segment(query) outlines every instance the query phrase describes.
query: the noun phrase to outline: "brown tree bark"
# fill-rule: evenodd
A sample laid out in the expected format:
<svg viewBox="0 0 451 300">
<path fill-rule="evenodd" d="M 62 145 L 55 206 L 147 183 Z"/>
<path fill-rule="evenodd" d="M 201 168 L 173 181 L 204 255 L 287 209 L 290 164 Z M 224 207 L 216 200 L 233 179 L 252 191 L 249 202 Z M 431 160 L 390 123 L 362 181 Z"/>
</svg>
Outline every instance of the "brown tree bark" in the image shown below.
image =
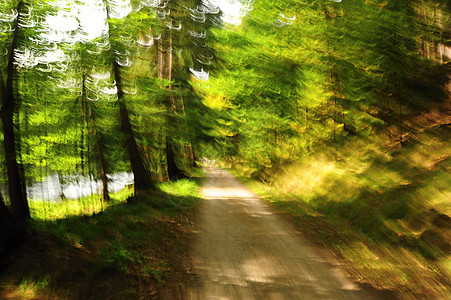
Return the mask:
<svg viewBox="0 0 451 300">
<path fill-rule="evenodd" d="M 30 218 L 30 216 L 25 187 L 24 179 L 21 175 L 19 163 L 17 159 L 16 136 L 14 125 L 14 115 L 16 108 L 17 100 L 14 94 L 14 76 L 16 71 L 14 65 L 14 51 L 18 45 L 18 16 L 15 22 L 15 29 L 13 35 L 12 43 L 9 54 L 6 77 L 6 83 L 0 79 L 0 95 L 2 103 L 2 107 L 0 113 L 0 117 L 3 125 L 4 139 L 4 146 L 5 150 L 9 192 L 12 210 L 13 215 L 18 222 L 23 223 Z M 20 14 L 24 5 L 22 1 L 19 1 L 17 10 Z"/>
<path fill-rule="evenodd" d="M 98 135 L 94 118 L 92 114 L 92 109 L 90 103 L 88 102 L 87 104 L 89 117 L 91 121 L 91 124 L 98 152 L 101 171 L 102 189 L 102 200 L 106 202 L 110 200 L 108 185 L 108 181 L 106 169 L 107 164 L 106 161 L 104 154 L 103 148 Z"/>
<path fill-rule="evenodd" d="M 186 178 L 186 176 L 182 170 L 178 168 L 170 135 L 168 134 L 169 130 L 169 126 L 174 126 L 177 122 L 171 115 L 177 113 L 177 104 L 174 96 L 170 94 L 166 101 L 167 116 L 166 127 L 166 155 L 167 171 L 169 180 L 176 180 L 182 178 Z M 172 80 L 173 56 L 173 38 L 172 31 L 170 28 L 168 33 L 163 34 L 158 44 L 158 69 L 159 78 L 162 79 Z M 170 83 L 166 90 L 172 91 L 172 86 Z M 172 19 L 169 24 L 172 26 Z"/>
<path fill-rule="evenodd" d="M 182 170 L 178 168 L 176 162 L 174 152 L 170 141 L 170 137 L 166 135 L 166 150 L 167 168 L 169 180 L 173 181 L 187 177 Z"/>
<path fill-rule="evenodd" d="M 133 128 L 130 119 L 129 112 L 124 101 L 124 93 L 122 89 L 120 67 L 115 60 L 113 63 L 113 69 L 117 86 L 118 103 L 120 112 L 120 117 L 121 129 L 125 137 L 126 147 L 131 166 L 132 171 L 134 175 L 135 189 L 135 195 L 137 195 L 144 191 L 157 189 L 152 181 L 150 174 L 145 167 L 135 138 Z"/>
<path fill-rule="evenodd" d="M 96 145 L 98 152 L 101 172 L 102 188 L 102 200 L 106 202 L 110 200 L 108 186 L 108 181 L 106 169 L 107 167 L 107 163 L 104 154 L 103 148 L 98 135 L 94 117 L 93 117 L 91 105 L 87 98 L 87 94 L 85 84 L 85 76 L 83 76 L 82 100 L 85 104 L 87 111 L 88 116 L 90 120 L 93 135 Z"/>
<path fill-rule="evenodd" d="M 141 194 L 143 192 L 151 190 L 157 190 L 148 171 L 145 167 L 136 141 L 128 110 L 124 100 L 124 92 L 122 88 L 122 83 L 120 71 L 120 67 L 115 59 L 113 54 L 113 70 L 117 88 L 118 104 L 119 105 L 121 129 L 125 137 L 125 142 L 128 155 L 132 171 L 134 175 L 134 185 L 135 195 Z M 107 19 L 110 18 L 109 14 L 108 1 L 104 0 L 106 5 Z M 112 48 L 111 52 L 114 53 L 114 49 Z"/>
</svg>

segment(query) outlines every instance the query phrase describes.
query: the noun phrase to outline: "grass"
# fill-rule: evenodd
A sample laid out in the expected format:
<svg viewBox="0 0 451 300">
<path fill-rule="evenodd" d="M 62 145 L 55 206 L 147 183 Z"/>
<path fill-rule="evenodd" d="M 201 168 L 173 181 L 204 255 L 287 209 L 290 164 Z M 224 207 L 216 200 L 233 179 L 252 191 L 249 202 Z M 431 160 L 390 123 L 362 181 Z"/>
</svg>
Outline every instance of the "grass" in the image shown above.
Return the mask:
<svg viewBox="0 0 451 300">
<path fill-rule="evenodd" d="M 132 186 L 128 186 L 116 193 L 110 193 L 111 200 L 108 202 L 103 202 L 100 194 L 96 194 L 79 199 L 59 201 L 29 200 L 30 213 L 33 219 L 44 220 L 56 220 L 74 216 L 80 216 L 96 214 L 114 206 L 126 203 L 127 199 L 133 198 L 134 191 Z M 199 182 L 198 177 L 191 179 L 184 179 L 173 182 L 166 182 L 158 184 L 158 188 L 161 192 L 162 197 L 153 199 L 154 205 L 162 208 L 171 209 L 180 209 L 192 207 L 196 205 L 198 197 Z"/>
<path fill-rule="evenodd" d="M 368 145 L 353 144 L 353 148 L 343 148 L 339 162 L 322 156 L 313 156 L 301 165 L 293 165 L 274 175 L 270 185 L 248 179 L 241 178 L 246 184 L 274 207 L 293 216 L 299 227 L 313 239 L 326 246 L 342 257 L 357 280 L 380 289 L 389 289 L 397 292 L 401 298 L 412 299 L 443 299 L 451 297 L 449 293 L 451 286 L 451 222 L 450 213 L 451 177 L 449 172 L 451 164 L 449 139 L 451 135 L 448 129 L 435 128 L 399 150 L 388 153 L 377 153 L 378 146 L 368 150 Z M 432 143 L 426 142 L 434 137 L 440 136 Z M 372 155 L 364 155 L 369 150 L 374 151 Z"/>
<path fill-rule="evenodd" d="M 185 179 L 182 179 L 175 182 L 171 182 L 165 183 L 159 185 L 159 189 L 165 193 L 167 197 L 167 201 L 175 208 L 188 208 L 193 207 L 197 203 L 199 187 L 199 182 L 197 181 Z"/>
<path fill-rule="evenodd" d="M 126 190 L 112 196 L 113 200 L 105 206 L 103 211 L 97 211 L 98 204 L 81 204 L 76 201 L 68 201 L 57 204 L 33 203 L 33 218 L 30 231 L 24 244 L 6 260 L 0 261 L 0 298 L 5 299 L 127 299 L 134 298 L 151 299 L 158 298 L 158 291 L 180 271 L 182 260 L 194 215 L 194 208 L 199 198 L 199 179 L 186 179 L 171 183 L 162 183 L 159 191 L 130 199 L 130 191 Z M 169 197 L 173 202 L 168 202 Z"/>
<path fill-rule="evenodd" d="M 107 202 L 102 201 L 101 195 L 95 194 L 88 197 L 84 197 L 80 199 L 67 200 L 59 202 L 55 201 L 37 200 L 29 200 L 30 213 L 33 219 L 46 220 L 55 220 L 65 218 L 69 216 L 75 216 L 88 215 L 98 213 L 108 208 L 108 207 L 123 203 L 134 194 L 132 186 L 128 186 L 116 193 L 110 193 L 111 201 Z"/>
</svg>

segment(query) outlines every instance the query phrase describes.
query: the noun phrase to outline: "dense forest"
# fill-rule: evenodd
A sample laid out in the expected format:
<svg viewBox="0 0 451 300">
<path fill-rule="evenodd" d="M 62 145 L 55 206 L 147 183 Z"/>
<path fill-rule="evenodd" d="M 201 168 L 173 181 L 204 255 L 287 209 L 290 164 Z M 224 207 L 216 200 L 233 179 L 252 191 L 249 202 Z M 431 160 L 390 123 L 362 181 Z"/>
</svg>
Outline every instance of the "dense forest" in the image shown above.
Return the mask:
<svg viewBox="0 0 451 300">
<path fill-rule="evenodd" d="M 252 1 L 162 0 L 0 0 L 0 99 L 1 103 L 0 192 L 0 256 L 10 253 L 27 237 L 35 221 L 50 223 L 74 216 L 98 213 L 116 203 L 133 202 L 152 194 L 167 201 L 161 190 L 162 183 L 181 181 L 200 172 L 201 162 L 214 160 L 247 180 L 260 183 L 278 208 L 299 215 L 310 209 L 323 216 L 352 228 L 368 243 L 383 244 L 386 250 L 407 249 L 427 271 L 436 274 L 441 287 L 450 271 L 451 235 L 450 169 L 451 137 L 451 4 L 446 0 L 256 0 Z M 240 12 L 233 16 L 227 8 L 233 4 Z M 409 282 L 409 276 L 399 271 L 400 281 Z M 353 254 L 343 252 L 344 257 L 352 261 Z M 155 206 L 165 205 L 156 200 Z"/>
</svg>

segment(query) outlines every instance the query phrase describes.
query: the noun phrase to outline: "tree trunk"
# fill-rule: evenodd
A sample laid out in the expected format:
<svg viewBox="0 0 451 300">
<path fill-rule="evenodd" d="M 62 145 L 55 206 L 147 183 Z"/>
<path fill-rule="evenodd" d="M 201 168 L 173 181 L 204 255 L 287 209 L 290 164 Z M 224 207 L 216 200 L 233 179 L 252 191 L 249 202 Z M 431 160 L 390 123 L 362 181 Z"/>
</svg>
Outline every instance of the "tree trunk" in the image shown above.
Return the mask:
<svg viewBox="0 0 451 300">
<path fill-rule="evenodd" d="M 169 126 L 174 125 L 177 121 L 171 119 L 171 114 L 177 113 L 177 107 L 176 103 L 175 98 L 172 94 L 170 94 L 166 103 L 167 114 L 167 122 L 166 126 L 168 126 L 166 130 L 166 153 L 167 171 L 169 180 L 175 180 L 186 177 L 183 172 L 177 167 L 173 148 L 171 144 L 171 138 L 168 134 Z M 159 67 L 163 69 L 159 71 L 160 79 L 165 78 L 171 81 L 172 79 L 173 57 L 173 40 L 172 29 L 169 29 L 169 32 L 167 44 L 167 49 L 165 49 L 165 45 L 163 45 L 164 37 L 163 35 L 161 39 L 159 45 L 160 60 Z M 173 86 L 169 83 L 167 90 L 171 91 Z M 170 26 L 172 26 L 172 19 L 170 22 Z"/>
<path fill-rule="evenodd" d="M 117 88 L 118 103 L 120 112 L 120 117 L 121 129 L 125 137 L 126 147 L 132 171 L 134 175 L 134 183 L 135 195 L 136 195 L 149 190 L 157 190 L 151 178 L 150 174 L 145 167 L 135 139 L 133 129 L 130 120 L 129 113 L 124 100 L 124 93 L 122 89 L 122 84 L 120 70 L 120 68 L 114 57 L 113 60 L 113 70 Z M 107 19 L 110 19 L 109 12 L 108 1 L 104 0 L 106 7 Z M 110 53 L 114 54 L 114 49 L 112 48 Z"/>
<path fill-rule="evenodd" d="M 194 153 L 193 144 L 191 140 L 190 129 L 189 125 L 188 124 L 186 111 L 185 106 L 184 97 L 180 95 L 180 103 L 181 107 L 182 115 L 184 119 L 185 131 L 187 135 L 188 143 L 188 156 L 192 167 L 197 167 L 196 162 L 195 154 Z"/>
<path fill-rule="evenodd" d="M 136 142 L 128 110 L 124 102 L 124 93 L 122 89 L 119 66 L 115 60 L 113 64 L 114 73 L 118 91 L 117 93 L 118 97 L 118 102 L 120 113 L 120 117 L 121 129 L 125 137 L 125 141 L 128 155 L 130 162 L 132 171 L 134 175 L 135 191 L 135 195 L 136 195 L 143 191 L 156 189 L 152 181 L 149 173 L 145 167 Z"/>
<path fill-rule="evenodd" d="M 175 157 L 168 135 L 166 138 L 166 150 L 167 166 L 168 176 L 171 181 L 180 179 L 185 178 L 186 178 L 186 176 L 183 172 L 183 171 L 178 168 L 175 161 Z"/>
<path fill-rule="evenodd" d="M 29 209 L 26 194 L 24 179 L 20 172 L 20 167 L 17 160 L 16 139 L 14 124 L 14 115 L 16 108 L 17 99 L 15 99 L 13 82 L 15 73 L 14 60 L 14 49 L 16 49 L 18 44 L 18 28 L 17 24 L 19 16 L 15 20 L 15 28 L 11 48 L 9 52 L 9 56 L 7 70 L 6 84 L 0 80 L 0 95 L 2 102 L 2 107 L 0 113 L 1 120 L 3 125 L 4 137 L 4 143 L 6 159 L 6 165 L 8 180 L 8 185 L 12 211 L 13 215 L 19 223 L 23 223 L 30 218 Z M 23 2 L 19 1 L 17 10 L 20 14 L 23 6 Z"/>
<path fill-rule="evenodd" d="M 93 136 L 95 140 L 96 145 L 98 152 L 101 171 L 102 189 L 102 200 L 106 202 L 110 200 L 108 188 L 108 181 L 106 169 L 106 165 L 107 165 L 102 145 L 100 142 L 96 126 L 94 117 L 93 117 L 91 105 L 88 100 L 85 85 L 85 77 L 83 74 L 83 88 L 82 101 L 85 102 L 89 119 L 91 124 Z"/>
<path fill-rule="evenodd" d="M 2 195 L 0 193 L 0 258 L 2 257 L 21 242 L 23 238 L 24 232 L 23 228 L 19 226 L 10 213 L 4 204 Z"/>
<path fill-rule="evenodd" d="M 99 140 L 99 136 L 98 136 L 96 128 L 95 121 L 92 115 L 92 111 L 91 106 L 88 102 L 88 113 L 90 118 L 93 131 L 93 133 L 98 151 L 101 171 L 102 189 L 102 200 L 106 202 L 110 200 L 109 193 L 108 185 L 108 181 L 106 169 L 106 165 L 107 165 L 102 145 Z"/>
</svg>

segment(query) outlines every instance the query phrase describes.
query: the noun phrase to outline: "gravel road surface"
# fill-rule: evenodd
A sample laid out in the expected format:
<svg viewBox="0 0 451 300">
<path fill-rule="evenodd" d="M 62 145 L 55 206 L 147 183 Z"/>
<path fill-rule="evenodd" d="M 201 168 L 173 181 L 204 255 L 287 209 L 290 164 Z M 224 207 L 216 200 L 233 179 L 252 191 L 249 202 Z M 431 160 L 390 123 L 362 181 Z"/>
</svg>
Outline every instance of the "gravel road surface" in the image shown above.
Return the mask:
<svg viewBox="0 0 451 300">
<path fill-rule="evenodd" d="M 214 167 L 206 168 L 207 176 L 203 190 L 204 202 L 201 208 L 198 227 L 190 256 L 192 283 L 184 287 L 183 299 L 205 300 L 210 299 L 378 299 L 388 299 L 386 294 L 382 296 L 372 289 L 364 289 L 353 283 L 343 268 L 331 253 L 311 243 L 282 215 L 272 210 L 253 193 L 226 171 Z"/>
</svg>

